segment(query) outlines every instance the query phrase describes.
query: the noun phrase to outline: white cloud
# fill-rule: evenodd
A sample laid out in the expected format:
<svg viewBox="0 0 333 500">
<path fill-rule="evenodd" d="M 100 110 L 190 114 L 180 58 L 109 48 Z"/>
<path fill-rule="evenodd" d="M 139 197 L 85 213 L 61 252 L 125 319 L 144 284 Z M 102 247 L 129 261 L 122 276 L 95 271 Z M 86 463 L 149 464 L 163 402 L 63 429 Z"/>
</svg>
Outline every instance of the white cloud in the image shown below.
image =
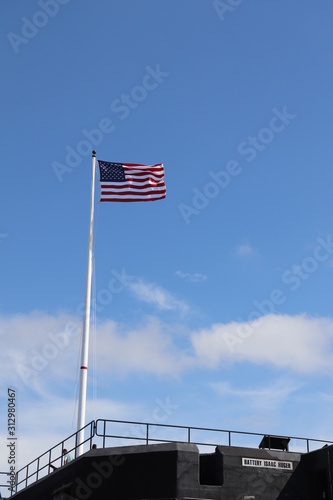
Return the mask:
<svg viewBox="0 0 333 500">
<path fill-rule="evenodd" d="M 36 392 L 43 392 L 44 380 L 48 378 L 65 381 L 75 378 L 76 365 L 72 362 L 78 360 L 78 355 L 81 332 L 81 320 L 72 315 L 62 314 L 52 316 L 39 312 L 34 312 L 25 315 L 21 314 L 10 317 L 0 317 L 0 338 L 3 347 L 0 354 L 0 385 L 9 383 L 15 386 L 26 386 Z"/>
<path fill-rule="evenodd" d="M 253 248 L 251 244 L 247 242 L 244 242 L 244 243 L 237 245 L 236 249 L 235 250 L 235 255 L 238 259 L 239 258 L 253 257 L 257 255 L 257 251 Z"/>
<path fill-rule="evenodd" d="M 63 314 L 52 316 L 37 312 L 25 315 L 17 315 L 10 317 L 0 317 L 0 339 L 2 346 L 0 357 L 0 387 L 3 394 L 8 387 L 21 388 L 42 398 L 46 396 L 51 386 L 58 392 L 68 391 L 68 387 L 78 378 L 81 338 L 81 320 L 75 316 Z M 172 329 L 153 317 L 148 317 L 135 327 L 128 328 L 111 321 L 97 324 L 95 335 L 93 328 L 90 335 L 89 371 L 93 366 L 94 357 L 100 371 L 105 374 L 119 374 L 124 375 L 137 372 L 174 377 L 193 363 L 193 359 L 176 344 L 184 337 L 178 338 L 177 333 L 178 329 Z"/>
<path fill-rule="evenodd" d="M 130 330 L 122 331 L 115 323 L 109 322 L 99 326 L 98 331 L 98 343 L 97 352 L 99 368 L 103 370 L 125 373 L 136 371 L 161 375 L 173 375 L 178 374 L 191 364 L 191 358 L 179 348 L 175 344 L 171 334 L 163 332 L 163 325 L 156 318 L 148 318 L 142 325 Z"/>
<path fill-rule="evenodd" d="M 192 334 L 192 341 L 197 359 L 205 366 L 216 368 L 223 362 L 249 362 L 260 365 L 265 364 L 280 368 L 294 370 L 303 373 L 328 370 L 332 364 L 333 358 L 332 352 L 333 326 L 333 320 L 328 318 L 312 318 L 305 315 L 296 316 L 278 315 L 268 315 L 253 322 L 243 323 L 215 324 L 208 328 Z"/>
<path fill-rule="evenodd" d="M 251 323 L 241 323 L 215 324 L 188 335 L 178 336 L 176 328 L 153 317 L 145 318 L 140 325 L 130 328 L 109 321 L 97 325 L 96 338 L 96 357 L 98 373 L 104 381 L 115 380 L 115 376 L 150 374 L 174 379 L 191 370 L 196 376 L 200 376 L 200 370 L 210 370 L 219 376 L 221 367 L 225 364 L 248 363 L 273 367 L 281 374 L 278 381 L 253 386 L 244 381 L 241 388 L 233 386 L 228 382 L 212 383 L 211 387 L 223 398 L 228 401 L 228 408 L 237 406 L 237 416 L 245 403 L 250 409 L 249 417 L 267 414 L 263 409 L 274 412 L 299 390 L 302 384 L 290 378 L 290 370 L 305 374 L 317 372 L 331 373 L 332 361 L 333 320 L 329 318 L 314 318 L 306 316 L 269 315 Z M 53 316 L 35 312 L 30 314 L 0 317 L 0 339 L 2 344 L 0 367 L 1 402 L 5 405 L 5 396 L 10 385 L 18 386 L 18 408 L 20 440 L 20 466 L 69 435 L 76 427 L 74 384 L 78 374 L 81 322 L 77 317 L 63 314 Z M 144 415 L 144 409 L 135 404 L 124 404 L 113 399 L 114 394 L 111 383 L 109 388 L 103 386 L 103 395 L 95 402 L 90 400 L 86 422 L 97 418 L 137 420 Z M 21 378 L 18 370 L 23 365 L 35 371 L 28 379 L 27 386 Z M 67 333 L 69 342 L 61 345 Z M 42 441 L 38 441 L 38 436 L 43 436 Z M 5 455 L 0 460 L 6 463 Z M 76 335 L 68 335 L 72 330 Z M 92 369 L 92 359 L 88 368 Z"/>
<path fill-rule="evenodd" d="M 183 314 L 189 312 L 189 307 L 184 301 L 180 300 L 161 287 L 155 284 L 150 283 L 146 283 L 142 280 L 137 281 L 139 282 L 129 284 L 129 288 L 134 294 L 138 300 L 151 304 L 155 306 L 161 310 L 177 311 Z"/>
<path fill-rule="evenodd" d="M 313 318 L 305 315 L 293 316 L 271 314 L 253 322 L 218 324 L 178 337 L 178 327 L 168 325 L 153 317 L 145 318 L 140 325 L 131 328 L 122 326 L 110 321 L 97 324 L 95 352 L 99 370 L 107 374 L 147 373 L 173 377 L 191 369 L 219 369 L 221 365 L 247 362 L 257 365 L 265 365 L 306 373 L 331 371 L 332 360 L 333 320 L 329 318 Z M 49 384 L 57 384 L 58 391 L 66 390 L 78 376 L 81 322 L 77 317 L 63 314 L 52 316 L 39 313 L 0 318 L 0 338 L 3 347 L 0 356 L 0 385 L 3 392 L 10 386 L 25 387 L 34 393 L 44 396 Z M 90 367 L 92 362 L 94 336 L 91 332 Z"/>
<path fill-rule="evenodd" d="M 211 384 L 211 387 L 216 391 L 219 396 L 227 398 L 230 402 L 230 398 L 238 400 L 242 407 L 246 406 L 247 410 L 250 408 L 256 410 L 257 412 L 277 410 L 281 409 L 284 402 L 289 399 L 290 396 L 299 390 L 302 384 L 292 381 L 290 378 L 286 379 L 282 378 L 268 385 L 247 387 L 243 389 L 235 388 L 228 382 L 220 382 Z"/>
<path fill-rule="evenodd" d="M 176 275 L 185 280 L 185 281 L 194 282 L 192 283 L 201 282 L 207 280 L 207 276 L 200 273 L 185 273 L 180 271 L 176 271 Z"/>
</svg>

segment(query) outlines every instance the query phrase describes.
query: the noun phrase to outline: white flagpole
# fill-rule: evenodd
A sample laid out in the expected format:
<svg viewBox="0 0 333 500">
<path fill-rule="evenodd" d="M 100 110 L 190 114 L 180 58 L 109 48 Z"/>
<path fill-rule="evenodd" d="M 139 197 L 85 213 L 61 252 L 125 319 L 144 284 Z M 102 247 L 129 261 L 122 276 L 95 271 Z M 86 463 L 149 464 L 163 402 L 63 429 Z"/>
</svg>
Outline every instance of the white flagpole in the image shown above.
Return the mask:
<svg viewBox="0 0 333 500">
<path fill-rule="evenodd" d="M 79 393 L 77 430 L 80 431 L 85 425 L 86 400 L 87 384 L 88 355 L 89 343 L 90 314 L 91 300 L 92 263 L 93 259 L 93 233 L 94 211 L 95 179 L 96 151 L 92 151 L 92 173 L 91 188 L 90 211 L 87 258 L 86 273 L 85 298 L 84 305 L 83 328 L 81 350 L 80 384 Z M 80 456 L 83 452 L 84 430 L 78 433 L 78 443 L 77 456 Z"/>
</svg>

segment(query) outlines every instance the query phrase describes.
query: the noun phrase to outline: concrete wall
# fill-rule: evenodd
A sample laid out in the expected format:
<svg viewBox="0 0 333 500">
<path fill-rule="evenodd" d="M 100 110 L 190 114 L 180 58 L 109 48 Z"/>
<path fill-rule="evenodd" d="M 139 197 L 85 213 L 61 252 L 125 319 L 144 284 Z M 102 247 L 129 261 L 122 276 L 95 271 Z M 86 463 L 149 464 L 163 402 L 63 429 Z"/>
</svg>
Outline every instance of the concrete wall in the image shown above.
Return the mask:
<svg viewBox="0 0 333 500">
<path fill-rule="evenodd" d="M 300 461 L 302 455 L 288 452 L 258 449 L 235 447 L 219 446 L 218 448 L 223 456 L 223 499 L 228 499 L 241 500 L 245 499 L 258 500 L 277 500 L 280 494 L 292 476 Z M 292 465 L 292 469 L 272 468 L 268 465 L 272 465 L 277 462 Z M 249 459 L 248 462 L 254 465 L 243 465 L 243 459 Z"/>
<path fill-rule="evenodd" d="M 168 443 L 92 450 L 12 497 L 15 500 L 108 500 L 112 498 L 116 500 L 196 499 L 229 500 L 333 500 L 332 486 L 333 470 L 333 445 L 304 455 L 289 452 L 237 447 L 218 446 L 214 453 L 200 455 L 196 445 L 185 443 Z"/>
<path fill-rule="evenodd" d="M 100 500 L 114 498 L 118 500 L 170 498 L 197 497 L 199 482 L 199 454 L 198 449 L 194 444 L 170 443 L 171 444 L 147 445 L 92 450 L 42 479 L 11 498 L 18 500 Z"/>
</svg>

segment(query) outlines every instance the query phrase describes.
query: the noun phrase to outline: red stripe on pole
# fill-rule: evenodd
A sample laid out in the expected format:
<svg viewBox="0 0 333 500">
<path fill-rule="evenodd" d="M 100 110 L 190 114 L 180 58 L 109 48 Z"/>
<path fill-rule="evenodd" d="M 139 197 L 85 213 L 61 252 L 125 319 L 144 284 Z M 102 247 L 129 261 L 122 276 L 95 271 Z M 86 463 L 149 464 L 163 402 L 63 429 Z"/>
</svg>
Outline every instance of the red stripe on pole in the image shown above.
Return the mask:
<svg viewBox="0 0 333 500">
<path fill-rule="evenodd" d="M 81 371 L 83 369 L 87 370 L 87 367 L 85 366 L 81 366 Z"/>
</svg>

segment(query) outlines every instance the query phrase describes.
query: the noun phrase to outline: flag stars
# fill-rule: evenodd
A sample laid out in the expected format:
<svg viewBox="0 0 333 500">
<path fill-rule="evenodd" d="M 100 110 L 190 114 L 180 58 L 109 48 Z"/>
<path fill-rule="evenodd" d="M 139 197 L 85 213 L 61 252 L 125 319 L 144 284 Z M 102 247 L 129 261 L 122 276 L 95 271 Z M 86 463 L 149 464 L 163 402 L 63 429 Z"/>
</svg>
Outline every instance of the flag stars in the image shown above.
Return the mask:
<svg viewBox="0 0 333 500">
<path fill-rule="evenodd" d="M 101 182 L 125 182 L 125 175 L 124 170 L 122 164 L 114 163 L 99 162 L 100 168 L 100 178 Z"/>
</svg>

